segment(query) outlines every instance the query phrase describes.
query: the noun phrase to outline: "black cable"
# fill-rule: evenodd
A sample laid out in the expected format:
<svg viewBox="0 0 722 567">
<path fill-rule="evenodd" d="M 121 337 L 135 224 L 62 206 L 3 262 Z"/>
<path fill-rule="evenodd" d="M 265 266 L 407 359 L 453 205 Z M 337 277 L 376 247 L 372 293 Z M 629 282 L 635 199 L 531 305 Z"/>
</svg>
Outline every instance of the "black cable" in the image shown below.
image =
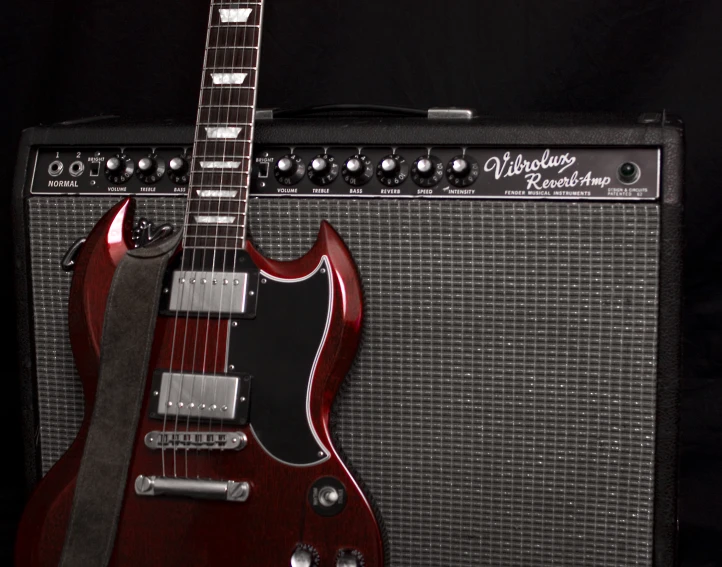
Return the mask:
<svg viewBox="0 0 722 567">
<path fill-rule="evenodd" d="M 356 112 L 377 113 L 397 115 L 426 117 L 429 111 L 419 109 L 396 106 L 377 105 L 365 104 L 329 104 L 327 105 L 311 106 L 286 109 L 274 109 L 274 116 L 279 117 L 296 117 L 311 116 L 317 114 L 340 112 Z"/>
</svg>

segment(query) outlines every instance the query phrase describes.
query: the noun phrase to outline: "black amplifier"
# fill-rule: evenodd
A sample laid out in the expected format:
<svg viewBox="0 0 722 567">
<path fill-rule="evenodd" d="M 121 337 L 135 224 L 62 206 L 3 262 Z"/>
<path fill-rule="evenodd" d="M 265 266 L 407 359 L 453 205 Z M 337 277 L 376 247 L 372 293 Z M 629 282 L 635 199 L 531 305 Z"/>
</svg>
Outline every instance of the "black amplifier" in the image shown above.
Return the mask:
<svg viewBox="0 0 722 567">
<path fill-rule="evenodd" d="M 682 171 L 681 124 L 661 114 L 596 119 L 563 117 L 507 122 L 480 118 L 456 120 L 367 116 L 276 120 L 261 112 L 256 128 L 249 235 L 265 254 L 278 259 L 296 258 L 311 246 L 322 219 L 329 220 L 351 248 L 365 287 L 366 325 L 357 360 L 334 410 L 339 443 L 376 500 L 389 533 L 389 567 L 667 565 L 675 563 Z M 191 126 L 98 123 L 29 129 L 22 140 L 15 187 L 15 224 L 28 468 L 31 484 L 48 471 L 69 446 L 81 422 L 83 399 L 69 345 L 66 310 L 73 251 L 104 212 L 122 197 L 138 197 L 137 238 L 150 239 L 165 225 L 182 227 L 194 133 Z"/>
</svg>

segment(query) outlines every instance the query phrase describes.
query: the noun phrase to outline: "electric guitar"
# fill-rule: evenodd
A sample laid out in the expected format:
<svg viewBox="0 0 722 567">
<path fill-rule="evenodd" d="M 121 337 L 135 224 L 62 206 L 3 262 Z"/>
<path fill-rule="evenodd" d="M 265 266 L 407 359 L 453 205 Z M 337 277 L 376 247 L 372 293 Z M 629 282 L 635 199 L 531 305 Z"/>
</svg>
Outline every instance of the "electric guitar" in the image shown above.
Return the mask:
<svg viewBox="0 0 722 567">
<path fill-rule="evenodd" d="M 340 236 L 325 222 L 313 247 L 302 259 L 280 263 L 263 257 L 248 238 L 247 213 L 263 9 L 263 2 L 213 2 L 211 8 L 193 155 L 168 164 L 173 175 L 190 177 L 186 221 L 181 245 L 169 268 L 154 336 L 138 422 L 115 531 L 105 563 L 115 566 L 361 567 L 383 567 L 384 549 L 379 522 L 368 499 L 334 446 L 329 420 L 332 402 L 355 356 L 362 322 L 362 291 L 355 265 Z M 134 202 L 127 198 L 107 213 L 92 231 L 77 258 L 69 302 L 71 343 L 85 392 L 86 412 L 81 431 L 71 448 L 38 485 L 23 515 L 16 546 L 17 567 L 56 567 L 61 561 L 73 507 L 75 490 L 96 397 L 106 303 L 116 268 L 133 245 L 131 235 Z M 105 164 L 112 184 L 135 172 L 122 153 Z M 139 175 L 150 175 L 157 166 L 152 155 L 138 163 Z M 282 174 L 304 166 L 283 159 L 276 166 Z"/>
</svg>

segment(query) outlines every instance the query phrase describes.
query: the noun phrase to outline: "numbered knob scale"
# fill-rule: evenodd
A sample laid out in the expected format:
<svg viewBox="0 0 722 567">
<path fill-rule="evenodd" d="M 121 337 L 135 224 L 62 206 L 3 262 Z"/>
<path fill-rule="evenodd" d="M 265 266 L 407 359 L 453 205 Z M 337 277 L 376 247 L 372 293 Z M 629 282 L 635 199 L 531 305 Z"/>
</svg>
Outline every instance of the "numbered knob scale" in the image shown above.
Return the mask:
<svg viewBox="0 0 722 567">
<path fill-rule="evenodd" d="M 401 156 L 397 154 L 393 154 L 385 157 L 381 160 L 377 167 L 377 176 L 380 182 L 388 187 L 396 187 L 402 184 L 407 178 L 409 174 L 409 167 L 405 159 Z"/>
<path fill-rule="evenodd" d="M 346 161 L 342 170 L 342 176 L 345 182 L 354 186 L 358 186 L 366 184 L 373 176 L 373 165 L 368 156 L 361 154 L 356 154 Z"/>
<path fill-rule="evenodd" d="M 180 185 L 189 183 L 189 163 L 190 159 L 188 155 L 184 154 L 184 155 L 177 156 L 171 159 L 168 165 L 168 176 L 174 183 Z"/>
<path fill-rule="evenodd" d="M 279 183 L 286 186 L 291 186 L 297 184 L 304 176 L 306 172 L 306 166 L 302 158 L 295 154 L 289 154 L 278 160 L 274 169 L 275 176 Z"/>
<path fill-rule="evenodd" d="M 156 154 L 151 154 L 142 158 L 138 162 L 135 172 L 138 178 L 145 184 L 151 184 L 155 183 L 161 179 L 165 173 L 166 167 L 165 159 L 159 158 Z"/>
<path fill-rule="evenodd" d="M 105 167 L 105 175 L 109 182 L 115 184 L 125 184 L 133 175 L 135 170 L 135 166 L 131 158 L 130 158 L 125 154 L 117 154 L 107 160 Z"/>
<path fill-rule="evenodd" d="M 478 179 L 480 172 L 480 168 L 478 162 L 470 156 L 466 155 L 460 155 L 453 158 L 448 164 L 446 170 L 447 177 L 450 183 L 456 187 L 467 187 L 472 184 Z"/>
<path fill-rule="evenodd" d="M 327 154 L 323 154 L 315 157 L 310 164 L 308 171 L 308 175 L 312 182 L 318 185 L 329 185 L 339 176 L 340 167 L 334 157 Z"/>
<path fill-rule="evenodd" d="M 411 177 L 414 182 L 421 187 L 432 187 L 438 184 L 442 179 L 444 175 L 444 166 L 440 159 L 431 155 L 427 155 L 419 158 L 414 164 L 411 170 Z"/>
</svg>

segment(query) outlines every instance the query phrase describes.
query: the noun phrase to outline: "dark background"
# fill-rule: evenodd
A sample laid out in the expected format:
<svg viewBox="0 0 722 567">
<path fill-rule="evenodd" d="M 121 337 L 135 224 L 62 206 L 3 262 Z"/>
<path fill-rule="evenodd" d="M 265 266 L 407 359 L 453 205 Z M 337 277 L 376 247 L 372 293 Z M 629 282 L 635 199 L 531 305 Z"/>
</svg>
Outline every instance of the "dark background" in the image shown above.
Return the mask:
<svg viewBox="0 0 722 567">
<path fill-rule="evenodd" d="M 417 107 L 450 106 L 474 107 L 483 115 L 543 111 L 674 111 L 686 121 L 687 142 L 685 320 L 685 370 L 682 395 L 680 522 L 682 566 L 722 566 L 722 338 L 719 315 L 722 310 L 720 232 L 722 228 L 722 113 L 722 1 L 638 0 L 626 1 L 532 0 L 267 0 L 259 92 L 259 107 L 292 107 L 333 103 L 369 103 Z M 11 265 L 10 188 L 18 138 L 23 127 L 93 116 L 115 114 L 140 120 L 175 118 L 191 123 L 195 116 L 209 0 L 24 0 L 2 8 L 1 83 L 4 94 L 0 175 L 6 188 L 0 201 L 0 249 L 5 283 L 4 306 L 3 409 L 0 414 L 5 482 L 0 484 L 0 565 L 9 564 L 15 525 L 24 501 L 14 337 L 9 269 Z"/>
</svg>

